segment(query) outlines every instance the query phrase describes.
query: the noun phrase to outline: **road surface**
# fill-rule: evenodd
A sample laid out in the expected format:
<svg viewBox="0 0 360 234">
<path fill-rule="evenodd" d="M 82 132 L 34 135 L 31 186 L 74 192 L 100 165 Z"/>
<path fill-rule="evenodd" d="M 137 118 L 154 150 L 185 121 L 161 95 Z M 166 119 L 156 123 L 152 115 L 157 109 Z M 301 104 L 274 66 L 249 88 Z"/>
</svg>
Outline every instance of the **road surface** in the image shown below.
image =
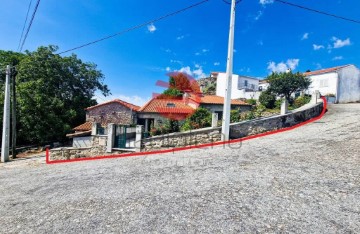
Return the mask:
<svg viewBox="0 0 360 234">
<path fill-rule="evenodd" d="M 348 104 L 346 105 L 330 105 L 329 110 L 322 119 L 297 129 L 224 147 L 220 146 L 212 149 L 200 149 L 160 155 L 123 158 L 50 165 L 43 164 L 44 157 L 31 160 L 22 160 L 0 165 L 0 233 L 7 233 L 142 233 L 156 232 L 161 233 L 233 233 L 237 232 L 252 233 L 294 232 L 299 233 L 360 233 L 360 104 Z"/>
</svg>

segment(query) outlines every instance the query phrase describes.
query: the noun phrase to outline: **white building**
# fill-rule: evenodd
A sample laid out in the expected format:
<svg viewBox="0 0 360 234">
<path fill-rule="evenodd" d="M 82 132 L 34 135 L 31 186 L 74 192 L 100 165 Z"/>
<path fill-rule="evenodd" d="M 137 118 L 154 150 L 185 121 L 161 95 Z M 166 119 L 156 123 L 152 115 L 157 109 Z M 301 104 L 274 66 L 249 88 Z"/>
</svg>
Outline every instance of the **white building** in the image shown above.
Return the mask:
<svg viewBox="0 0 360 234">
<path fill-rule="evenodd" d="M 308 93 L 310 94 L 316 90 L 319 90 L 321 95 L 328 96 L 335 96 L 335 103 L 360 102 L 360 70 L 356 66 L 352 65 L 343 65 L 345 66 L 340 66 L 321 70 L 304 73 L 304 75 L 312 80 L 312 83 L 309 88 Z"/>
<path fill-rule="evenodd" d="M 260 95 L 259 88 L 259 79 L 253 77 L 236 75 L 237 74 L 232 74 L 232 78 L 231 99 L 258 99 L 259 95 Z M 225 95 L 226 79 L 226 73 L 212 73 L 212 76 L 217 76 L 216 95 L 219 96 L 224 97 Z"/>
</svg>

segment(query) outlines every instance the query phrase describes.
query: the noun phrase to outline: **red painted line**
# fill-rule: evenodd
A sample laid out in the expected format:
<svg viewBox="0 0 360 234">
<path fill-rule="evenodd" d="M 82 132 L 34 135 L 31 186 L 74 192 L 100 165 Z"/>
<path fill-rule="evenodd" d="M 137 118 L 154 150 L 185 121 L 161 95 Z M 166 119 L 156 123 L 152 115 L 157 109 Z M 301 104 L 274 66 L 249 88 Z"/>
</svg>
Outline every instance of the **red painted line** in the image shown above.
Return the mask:
<svg viewBox="0 0 360 234">
<path fill-rule="evenodd" d="M 310 123 L 318 120 L 322 118 L 326 112 L 327 106 L 326 98 L 322 96 L 323 104 L 323 108 L 321 114 L 318 116 L 301 123 L 297 124 L 293 126 L 267 132 L 249 136 L 237 139 L 226 141 L 202 144 L 176 148 L 171 149 L 143 152 L 113 155 L 109 155 L 99 156 L 88 158 L 78 158 L 66 160 L 54 160 L 50 161 L 49 154 L 49 148 L 46 149 L 46 163 L 49 164 L 65 163 L 72 162 L 86 161 L 104 159 L 121 158 L 125 157 L 140 156 L 168 153 L 182 151 L 191 149 L 195 149 L 209 147 L 234 143 L 241 142 L 270 135 L 287 131 L 297 128 Z"/>
</svg>

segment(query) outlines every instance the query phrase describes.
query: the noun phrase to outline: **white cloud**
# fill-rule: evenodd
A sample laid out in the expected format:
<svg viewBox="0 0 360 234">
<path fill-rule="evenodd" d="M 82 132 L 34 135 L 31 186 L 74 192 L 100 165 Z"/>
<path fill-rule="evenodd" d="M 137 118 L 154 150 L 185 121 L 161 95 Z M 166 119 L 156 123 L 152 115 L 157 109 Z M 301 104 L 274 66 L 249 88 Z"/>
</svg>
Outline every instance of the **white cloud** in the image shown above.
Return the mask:
<svg viewBox="0 0 360 234">
<path fill-rule="evenodd" d="M 180 35 L 182 36 L 179 36 L 175 39 L 180 40 L 185 38 L 185 35 Z"/>
<path fill-rule="evenodd" d="M 206 77 L 206 75 L 203 70 L 202 66 L 201 66 L 197 64 L 195 64 L 195 68 L 193 71 L 190 67 L 190 66 L 183 67 L 180 69 L 176 71 L 181 72 L 183 72 L 189 75 L 194 77 L 195 79 L 202 78 Z"/>
<path fill-rule="evenodd" d="M 170 67 L 166 67 L 165 70 L 168 72 L 171 70 Z"/>
<path fill-rule="evenodd" d="M 303 35 L 301 40 L 307 40 L 309 37 L 309 33 L 304 33 L 304 35 Z"/>
<path fill-rule="evenodd" d="M 202 49 L 202 52 L 205 53 L 209 51 L 209 49 Z"/>
<path fill-rule="evenodd" d="M 332 60 L 336 61 L 337 60 L 343 60 L 343 56 L 335 56 Z"/>
<path fill-rule="evenodd" d="M 289 59 L 285 62 L 281 62 L 277 64 L 276 63 L 272 61 L 268 63 L 268 65 L 267 69 L 271 72 L 276 72 L 280 73 L 281 72 L 285 72 L 289 69 L 294 70 L 298 65 L 300 60 L 298 59 Z"/>
<path fill-rule="evenodd" d="M 263 11 L 258 11 L 257 15 L 253 18 L 256 20 L 256 21 L 260 19 L 263 14 Z"/>
<path fill-rule="evenodd" d="M 259 0 L 259 3 L 264 6 L 264 5 L 271 4 L 275 1 L 273 0 Z"/>
<path fill-rule="evenodd" d="M 171 58 L 170 62 L 172 63 L 176 63 L 181 65 L 184 63 L 182 61 L 178 60 L 172 60 Z"/>
<path fill-rule="evenodd" d="M 172 52 L 170 49 L 166 49 L 165 52 L 169 53 Z"/>
<path fill-rule="evenodd" d="M 233 49 L 233 53 L 236 53 L 238 51 L 235 49 Z"/>
<path fill-rule="evenodd" d="M 323 45 L 319 45 L 313 44 L 313 49 L 316 50 L 324 49 L 325 47 Z"/>
<path fill-rule="evenodd" d="M 334 37 L 332 38 L 333 44 L 333 48 L 340 48 L 342 47 L 351 45 L 351 43 L 350 38 L 348 38 L 344 40 L 339 39 L 339 38 Z"/>
<path fill-rule="evenodd" d="M 157 29 L 154 24 L 149 24 L 147 27 L 149 32 L 153 33 L 153 31 L 154 33 Z"/>
<path fill-rule="evenodd" d="M 220 62 L 214 62 L 214 66 L 219 66 L 220 64 Z"/>
<path fill-rule="evenodd" d="M 262 40 L 260 40 L 259 42 L 258 40 L 258 45 L 263 46 L 264 44 Z"/>
</svg>

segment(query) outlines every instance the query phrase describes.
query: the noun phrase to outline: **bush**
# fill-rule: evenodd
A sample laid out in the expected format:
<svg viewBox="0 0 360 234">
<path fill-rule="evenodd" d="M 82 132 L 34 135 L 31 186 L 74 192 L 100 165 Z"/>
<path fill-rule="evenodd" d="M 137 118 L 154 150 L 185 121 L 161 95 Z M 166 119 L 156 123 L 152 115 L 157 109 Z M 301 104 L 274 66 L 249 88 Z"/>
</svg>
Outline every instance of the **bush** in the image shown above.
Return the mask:
<svg viewBox="0 0 360 234">
<path fill-rule="evenodd" d="M 205 108 L 199 107 L 191 116 L 187 118 L 181 128 L 182 131 L 186 131 L 188 130 L 202 128 L 211 126 L 211 115 L 210 111 Z"/>
<path fill-rule="evenodd" d="M 238 122 L 239 122 L 240 118 L 239 111 L 237 110 L 231 110 L 230 115 L 230 121 L 231 123 Z"/>
<path fill-rule="evenodd" d="M 298 108 L 310 102 L 311 98 L 312 97 L 306 96 L 301 96 L 299 97 L 294 100 L 293 106 L 296 108 Z"/>
<path fill-rule="evenodd" d="M 267 108 L 272 109 L 275 107 L 276 97 L 275 95 L 270 93 L 271 92 L 265 91 L 261 93 L 259 97 L 259 102 L 264 106 Z"/>
<path fill-rule="evenodd" d="M 283 99 L 279 99 L 275 101 L 275 108 L 277 109 L 281 109 L 281 105 L 283 101 Z"/>
<path fill-rule="evenodd" d="M 254 99 L 247 99 L 246 102 L 247 103 L 251 105 L 256 105 L 257 101 Z"/>
</svg>

